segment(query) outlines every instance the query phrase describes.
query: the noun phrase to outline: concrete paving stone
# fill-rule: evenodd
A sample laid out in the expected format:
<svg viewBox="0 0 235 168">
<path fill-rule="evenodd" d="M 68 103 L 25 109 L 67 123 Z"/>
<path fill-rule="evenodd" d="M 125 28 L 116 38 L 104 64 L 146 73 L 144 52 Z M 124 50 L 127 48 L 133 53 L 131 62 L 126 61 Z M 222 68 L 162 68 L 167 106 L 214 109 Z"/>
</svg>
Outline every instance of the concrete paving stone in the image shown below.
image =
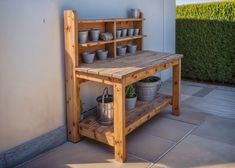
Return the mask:
<svg viewBox="0 0 235 168">
<path fill-rule="evenodd" d="M 199 86 L 187 85 L 186 85 L 182 83 L 181 86 L 181 94 L 186 95 L 192 95 L 197 92 L 201 90 L 202 88 L 203 90 L 203 88 Z M 166 81 L 166 83 L 165 81 L 160 89 L 160 92 L 163 93 L 170 95 L 172 94 L 172 85 L 171 81 Z"/>
<path fill-rule="evenodd" d="M 219 141 L 225 143 L 232 144 L 230 145 L 235 145 L 235 129 L 234 131 L 235 125 L 235 120 L 233 119 L 228 119 L 220 117 L 213 116 L 209 116 L 206 121 L 201 124 L 192 134 L 206 138 L 213 140 Z"/>
<path fill-rule="evenodd" d="M 142 130 L 137 130 L 128 136 L 127 141 L 127 153 L 131 154 L 148 161 L 152 162 L 157 159 L 166 151 L 173 145 L 173 143 L 167 140 L 144 133 L 144 131 Z"/>
<path fill-rule="evenodd" d="M 63 145 L 62 145 L 54 150 L 48 152 L 18 167 L 27 168 L 50 168 L 54 167 L 59 168 L 114 168 L 118 167 L 122 168 L 128 168 L 133 166 L 139 168 L 147 168 L 150 164 L 150 163 L 129 155 L 127 157 L 127 162 L 124 164 L 120 164 L 115 161 L 113 153 L 105 149 L 103 145 L 99 146 L 95 143 L 85 140 L 82 141 L 76 144 L 70 143 L 68 142 Z"/>
<path fill-rule="evenodd" d="M 197 167 L 204 168 L 208 167 L 213 168 L 217 167 L 224 168 L 235 167 L 235 146 L 207 139 L 194 135 L 190 135 L 180 143 L 174 148 L 157 163 L 153 168 L 165 167 L 172 168 L 182 168 Z"/>
<path fill-rule="evenodd" d="M 180 113 L 181 111 L 180 116 L 176 116 L 171 114 L 172 110 L 172 108 L 170 107 L 167 108 L 161 112 L 159 116 L 167 118 L 172 119 L 189 123 L 193 124 L 198 125 L 205 121 L 205 120 L 209 114 L 201 112 L 202 111 L 198 109 L 187 105 L 182 105 L 181 108 Z"/>
<path fill-rule="evenodd" d="M 195 126 L 195 125 L 179 121 L 161 117 L 157 116 L 156 117 L 152 119 L 152 120 L 141 127 L 141 131 L 152 135 L 175 142 L 179 141 L 181 139 L 189 132 L 196 127 Z"/>
<path fill-rule="evenodd" d="M 211 93 L 212 95 L 214 91 L 212 91 L 212 92 L 203 98 L 192 96 L 186 100 L 181 103 L 196 108 L 202 111 L 203 112 L 219 116 L 229 118 L 235 119 L 235 95 L 233 100 L 232 98 L 233 97 L 229 95 L 229 97 L 227 94 L 227 97 L 222 95 L 220 96 L 212 96 Z"/>
<path fill-rule="evenodd" d="M 214 88 L 204 88 L 202 89 L 197 92 L 193 94 L 193 96 L 200 97 L 204 97 L 214 90 Z"/>
</svg>

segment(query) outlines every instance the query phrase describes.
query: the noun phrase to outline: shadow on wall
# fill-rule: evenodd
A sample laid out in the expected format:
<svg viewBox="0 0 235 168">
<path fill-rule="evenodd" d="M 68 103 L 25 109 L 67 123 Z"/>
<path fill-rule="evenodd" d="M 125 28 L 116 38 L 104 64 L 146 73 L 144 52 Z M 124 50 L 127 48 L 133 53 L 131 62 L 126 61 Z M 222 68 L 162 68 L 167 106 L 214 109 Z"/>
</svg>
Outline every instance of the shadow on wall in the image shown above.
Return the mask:
<svg viewBox="0 0 235 168">
<path fill-rule="evenodd" d="M 212 20 L 183 19 L 177 19 L 176 24 L 176 53 L 184 53 L 184 58 L 182 64 L 182 77 L 195 80 L 204 81 L 226 83 L 231 84 L 235 84 L 235 22 Z"/>
</svg>

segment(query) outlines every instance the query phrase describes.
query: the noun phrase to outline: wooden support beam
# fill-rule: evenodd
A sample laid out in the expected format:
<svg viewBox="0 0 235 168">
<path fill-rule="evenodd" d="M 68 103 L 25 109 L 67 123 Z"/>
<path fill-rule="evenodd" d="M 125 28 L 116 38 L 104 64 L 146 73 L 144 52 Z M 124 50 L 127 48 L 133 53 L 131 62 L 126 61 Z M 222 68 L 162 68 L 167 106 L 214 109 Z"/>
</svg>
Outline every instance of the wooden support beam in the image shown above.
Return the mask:
<svg viewBox="0 0 235 168">
<path fill-rule="evenodd" d="M 79 89 L 80 84 L 78 84 L 78 81 L 75 75 L 75 69 L 78 65 L 77 54 L 77 48 L 76 46 L 78 38 L 77 35 L 77 23 L 76 25 L 77 19 L 76 14 L 73 10 L 68 10 L 64 12 L 64 27 L 65 49 L 65 60 L 66 82 L 66 94 L 67 116 L 67 122 L 68 140 L 75 143 L 79 141 L 80 139 L 79 131 L 80 111 L 80 102 Z"/>
<path fill-rule="evenodd" d="M 105 84 L 112 85 L 113 85 L 113 82 L 116 82 L 121 83 L 121 80 L 110 77 L 101 76 L 93 74 L 86 73 L 82 72 L 77 72 L 76 75 L 77 78 L 82 79 L 89 81 L 91 81 Z"/>
<path fill-rule="evenodd" d="M 134 83 L 147 77 L 155 74 L 171 67 L 178 64 L 178 60 L 171 60 L 173 61 L 166 62 L 153 67 L 149 68 L 144 71 L 134 73 L 131 75 L 125 78 L 126 82 L 126 85 L 129 85 Z"/>
<path fill-rule="evenodd" d="M 173 66 L 173 81 L 172 88 L 173 86 L 172 101 L 172 114 L 174 115 L 178 115 L 176 116 L 180 115 L 180 105 L 181 89 L 181 59 L 179 59 L 177 64 Z"/>
<path fill-rule="evenodd" d="M 113 87 L 114 99 L 114 138 L 115 160 L 122 163 L 126 160 L 126 149 L 125 124 L 126 120 L 125 107 L 125 84 L 123 83 L 114 83 Z"/>
</svg>

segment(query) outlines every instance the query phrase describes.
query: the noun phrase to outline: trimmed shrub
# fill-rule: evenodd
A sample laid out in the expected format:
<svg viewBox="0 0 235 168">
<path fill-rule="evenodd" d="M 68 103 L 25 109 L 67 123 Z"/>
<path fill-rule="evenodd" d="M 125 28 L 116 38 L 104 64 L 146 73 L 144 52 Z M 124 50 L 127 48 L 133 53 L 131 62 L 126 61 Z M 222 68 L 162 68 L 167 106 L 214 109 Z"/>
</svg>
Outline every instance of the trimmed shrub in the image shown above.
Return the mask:
<svg viewBox="0 0 235 168">
<path fill-rule="evenodd" d="M 235 1 L 228 1 L 226 2 L 219 2 L 200 4 L 177 6 L 176 17 L 177 17 L 176 24 L 176 52 L 184 54 L 184 57 L 182 61 L 182 77 L 195 80 L 215 82 L 224 83 L 235 84 Z"/>
</svg>

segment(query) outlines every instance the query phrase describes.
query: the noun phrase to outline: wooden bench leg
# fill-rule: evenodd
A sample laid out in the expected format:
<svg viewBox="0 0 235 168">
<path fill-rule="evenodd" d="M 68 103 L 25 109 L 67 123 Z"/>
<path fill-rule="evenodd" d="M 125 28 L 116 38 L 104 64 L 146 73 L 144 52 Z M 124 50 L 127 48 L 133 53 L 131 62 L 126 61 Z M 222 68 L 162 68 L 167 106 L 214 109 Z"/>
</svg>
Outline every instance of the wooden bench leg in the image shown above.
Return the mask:
<svg viewBox="0 0 235 168">
<path fill-rule="evenodd" d="M 125 85 L 122 83 L 114 83 L 113 87 L 114 91 L 113 94 L 114 92 L 114 135 L 115 139 L 114 140 L 115 160 L 122 163 L 125 161 L 126 157 L 126 146 L 125 127 L 126 118 L 125 109 Z"/>
<path fill-rule="evenodd" d="M 180 96 L 181 92 L 181 61 L 179 58 L 178 64 L 173 66 L 173 87 L 172 85 L 173 89 L 172 104 L 172 114 L 174 115 L 178 115 L 176 116 L 180 115 L 180 100 L 181 94 Z"/>
<path fill-rule="evenodd" d="M 79 131 L 80 113 L 80 95 L 79 90 L 80 84 L 78 83 L 78 79 L 76 78 L 75 69 L 78 65 L 77 54 L 78 56 L 77 48 L 75 47 L 77 44 L 78 38 L 77 33 L 77 20 L 76 13 L 73 11 L 65 11 L 64 14 L 64 19 L 65 49 L 65 56 L 66 84 L 66 92 L 67 124 L 68 136 L 68 140 L 75 143 L 79 141 L 80 139 Z"/>
</svg>

